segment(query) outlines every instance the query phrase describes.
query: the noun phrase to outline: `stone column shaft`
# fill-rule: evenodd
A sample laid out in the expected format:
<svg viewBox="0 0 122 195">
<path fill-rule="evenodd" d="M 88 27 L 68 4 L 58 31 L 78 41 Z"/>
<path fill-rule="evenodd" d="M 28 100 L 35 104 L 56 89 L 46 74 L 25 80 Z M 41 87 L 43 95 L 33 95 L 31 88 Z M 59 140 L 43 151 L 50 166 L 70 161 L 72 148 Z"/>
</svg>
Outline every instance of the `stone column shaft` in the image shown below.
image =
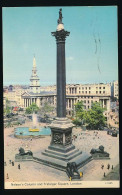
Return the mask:
<svg viewBox="0 0 122 195">
<path fill-rule="evenodd" d="M 65 42 L 57 42 L 57 117 L 66 117 L 66 83 L 65 66 Z"/>
</svg>

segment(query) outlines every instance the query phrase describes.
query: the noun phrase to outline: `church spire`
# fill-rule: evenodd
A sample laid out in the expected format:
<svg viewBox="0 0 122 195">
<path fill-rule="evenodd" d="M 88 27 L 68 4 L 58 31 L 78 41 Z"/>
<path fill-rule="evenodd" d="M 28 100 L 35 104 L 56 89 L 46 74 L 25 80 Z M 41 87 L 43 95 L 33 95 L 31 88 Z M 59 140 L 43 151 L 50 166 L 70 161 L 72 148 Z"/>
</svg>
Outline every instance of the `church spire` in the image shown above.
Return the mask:
<svg viewBox="0 0 122 195">
<path fill-rule="evenodd" d="M 33 63 L 32 74 L 30 80 L 30 92 L 35 93 L 40 93 L 40 87 L 39 78 L 37 74 L 36 63 L 35 55 L 34 54 Z"/>
<path fill-rule="evenodd" d="M 36 61 L 35 56 L 34 54 L 33 63 L 33 67 L 36 67 Z"/>
</svg>

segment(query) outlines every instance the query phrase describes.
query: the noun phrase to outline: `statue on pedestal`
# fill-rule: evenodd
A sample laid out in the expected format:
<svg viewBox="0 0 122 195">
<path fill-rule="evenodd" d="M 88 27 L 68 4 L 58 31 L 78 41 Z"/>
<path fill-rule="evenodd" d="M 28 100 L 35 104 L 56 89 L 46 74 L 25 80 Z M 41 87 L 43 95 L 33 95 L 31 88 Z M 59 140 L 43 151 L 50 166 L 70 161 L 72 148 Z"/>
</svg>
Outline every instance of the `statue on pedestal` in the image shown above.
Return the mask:
<svg viewBox="0 0 122 195">
<path fill-rule="evenodd" d="M 62 17 L 63 19 L 62 13 L 62 9 L 60 7 L 59 14 L 58 24 L 62 24 Z"/>
<path fill-rule="evenodd" d="M 108 154 L 105 150 L 104 152 L 104 146 L 100 145 L 102 146 L 98 146 L 100 147 L 97 149 L 92 148 L 90 154 L 91 152 L 92 157 L 95 158 L 109 158 L 109 152 Z"/>
<path fill-rule="evenodd" d="M 29 160 L 33 160 L 33 154 L 29 149 L 26 153 L 25 151 L 21 146 L 19 149 L 19 154 L 16 154 L 15 157 L 15 161 L 22 161 Z"/>
</svg>

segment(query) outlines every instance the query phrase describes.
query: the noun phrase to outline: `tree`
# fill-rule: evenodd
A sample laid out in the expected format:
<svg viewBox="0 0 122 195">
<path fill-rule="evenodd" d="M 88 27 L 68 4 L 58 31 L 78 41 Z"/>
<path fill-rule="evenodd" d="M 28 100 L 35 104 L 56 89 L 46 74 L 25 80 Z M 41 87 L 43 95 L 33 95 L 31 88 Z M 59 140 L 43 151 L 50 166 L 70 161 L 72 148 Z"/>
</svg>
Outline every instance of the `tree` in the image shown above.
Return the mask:
<svg viewBox="0 0 122 195">
<path fill-rule="evenodd" d="M 81 102 L 77 102 L 75 105 L 76 118 L 78 119 L 78 118 L 82 120 L 83 118 L 84 112 L 83 114 L 84 110 L 83 107 L 84 109 L 83 101 L 79 101 Z"/>
<path fill-rule="evenodd" d="M 6 100 L 6 108 L 4 108 L 4 112 L 6 115 L 10 113 L 11 113 L 10 101 L 7 99 Z"/>
<path fill-rule="evenodd" d="M 40 109 L 40 112 L 44 114 L 45 115 L 48 113 L 52 112 L 53 110 L 54 112 L 54 107 L 52 106 L 47 102 L 46 101 Z"/>
<path fill-rule="evenodd" d="M 26 114 L 32 114 L 33 112 L 37 113 L 39 109 L 39 107 L 34 103 L 33 103 L 27 108 L 26 109 Z"/>
<path fill-rule="evenodd" d="M 103 113 L 105 109 L 102 108 L 100 104 L 101 103 L 96 102 L 95 101 L 92 105 L 91 109 L 86 112 L 85 113 L 84 117 L 85 121 L 87 124 L 87 128 L 90 129 L 103 129 L 103 128 L 105 125 L 105 118 L 103 114 Z"/>
<path fill-rule="evenodd" d="M 104 125 L 105 127 L 105 122 L 106 120 L 103 114 L 103 113 L 105 110 L 106 109 L 102 108 L 100 103 L 96 102 L 93 103 L 91 107 L 92 108 L 88 110 L 84 110 L 83 106 L 83 102 L 81 101 L 76 104 L 75 105 L 76 117 L 73 121 L 74 124 L 79 125 L 83 124 L 85 123 L 88 129 L 103 129 Z"/>
</svg>

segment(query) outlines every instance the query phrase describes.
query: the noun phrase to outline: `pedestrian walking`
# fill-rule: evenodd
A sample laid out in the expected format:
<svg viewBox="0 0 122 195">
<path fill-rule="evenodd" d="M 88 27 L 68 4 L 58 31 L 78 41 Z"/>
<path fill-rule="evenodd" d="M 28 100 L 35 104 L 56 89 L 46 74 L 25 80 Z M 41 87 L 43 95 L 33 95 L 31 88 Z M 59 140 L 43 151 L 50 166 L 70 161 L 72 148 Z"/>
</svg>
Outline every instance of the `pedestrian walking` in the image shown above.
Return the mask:
<svg viewBox="0 0 122 195">
<path fill-rule="evenodd" d="M 69 181 L 73 180 L 72 179 L 71 175 L 69 178 Z"/>
<path fill-rule="evenodd" d="M 12 160 L 12 166 L 14 166 L 14 162 Z"/>
<path fill-rule="evenodd" d="M 104 177 L 106 177 L 105 172 L 104 173 Z"/>
<path fill-rule="evenodd" d="M 108 164 L 107 167 L 108 171 L 110 167 L 110 164 Z"/>
<path fill-rule="evenodd" d="M 4 164 L 5 167 L 7 165 L 5 161 Z"/>
<path fill-rule="evenodd" d="M 9 164 L 11 164 L 11 160 L 9 160 Z"/>
<path fill-rule="evenodd" d="M 112 166 L 112 171 L 113 169 L 113 164 Z"/>
<path fill-rule="evenodd" d="M 80 177 L 83 177 L 83 172 L 80 172 Z"/>
<path fill-rule="evenodd" d="M 7 174 L 7 179 L 9 179 L 8 172 Z"/>
<path fill-rule="evenodd" d="M 104 167 L 103 163 L 101 166 L 101 169 L 105 168 Z"/>
<path fill-rule="evenodd" d="M 20 169 L 20 164 L 18 164 L 18 169 Z"/>
</svg>

